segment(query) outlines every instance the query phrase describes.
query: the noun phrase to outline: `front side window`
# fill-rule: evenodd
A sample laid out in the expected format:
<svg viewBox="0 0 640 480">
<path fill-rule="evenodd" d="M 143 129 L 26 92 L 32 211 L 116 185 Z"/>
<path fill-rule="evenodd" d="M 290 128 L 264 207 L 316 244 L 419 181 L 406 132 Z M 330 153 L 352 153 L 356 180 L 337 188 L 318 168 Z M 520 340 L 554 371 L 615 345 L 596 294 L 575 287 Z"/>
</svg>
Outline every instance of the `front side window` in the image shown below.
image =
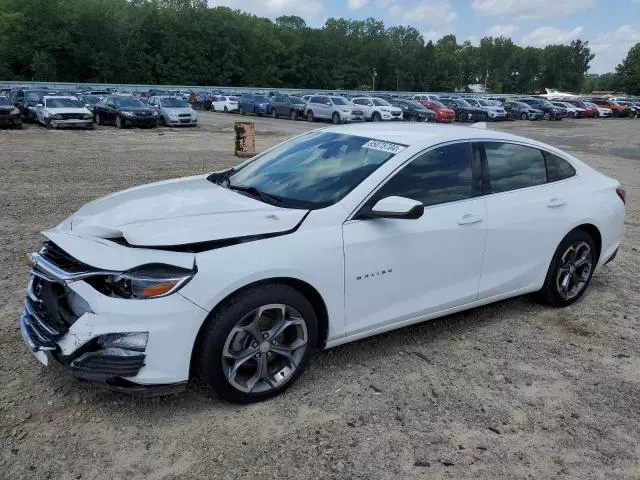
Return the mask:
<svg viewBox="0 0 640 480">
<path fill-rule="evenodd" d="M 545 162 L 542 152 L 535 148 L 515 144 L 494 142 L 486 142 L 484 146 L 486 155 L 485 176 L 490 184 L 490 193 L 499 193 L 545 184 L 547 180 Z"/>
<path fill-rule="evenodd" d="M 347 104 L 343 98 L 339 97 L 332 97 L 331 99 L 334 105 L 338 105 L 340 106 L 347 105 Z"/>
<path fill-rule="evenodd" d="M 404 149 L 404 145 L 379 141 L 364 137 L 328 132 L 313 132 L 302 137 L 294 139 L 283 144 L 252 162 L 247 164 L 229 177 L 229 188 L 237 187 L 252 188 L 281 200 L 279 206 L 293 208 L 322 208 L 336 203 L 378 168 L 396 154 Z"/>
<path fill-rule="evenodd" d="M 395 175 L 375 195 L 375 201 L 390 196 L 399 196 L 422 202 L 426 206 L 435 205 L 467 199 L 472 197 L 472 156 L 470 143 L 458 143 L 437 148 L 425 153 L 414 160 Z"/>
<path fill-rule="evenodd" d="M 547 175 L 548 182 L 552 182 L 566 179 L 575 175 L 576 171 L 570 163 L 558 156 L 549 152 L 544 152 L 544 156 L 546 161 Z"/>
</svg>

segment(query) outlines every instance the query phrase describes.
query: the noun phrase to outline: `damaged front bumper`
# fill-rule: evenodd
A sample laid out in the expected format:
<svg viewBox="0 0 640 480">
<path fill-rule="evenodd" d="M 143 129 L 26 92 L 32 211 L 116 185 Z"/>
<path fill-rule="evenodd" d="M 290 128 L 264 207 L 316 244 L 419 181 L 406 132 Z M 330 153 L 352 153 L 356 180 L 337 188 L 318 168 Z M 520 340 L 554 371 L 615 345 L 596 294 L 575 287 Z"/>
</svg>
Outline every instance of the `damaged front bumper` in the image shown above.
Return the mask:
<svg viewBox="0 0 640 480">
<path fill-rule="evenodd" d="M 46 364 L 52 359 L 67 367 L 74 376 L 87 380 L 103 382 L 119 389 L 134 390 L 182 383 L 188 381 L 191 355 L 198 331 L 208 313 L 177 293 L 165 297 L 147 300 L 133 300 L 110 297 L 99 292 L 84 280 L 89 275 L 85 266 L 60 249 L 53 254 L 30 254 L 31 274 L 24 303 L 24 311 L 20 318 L 20 329 L 28 347 L 40 362 Z"/>
</svg>

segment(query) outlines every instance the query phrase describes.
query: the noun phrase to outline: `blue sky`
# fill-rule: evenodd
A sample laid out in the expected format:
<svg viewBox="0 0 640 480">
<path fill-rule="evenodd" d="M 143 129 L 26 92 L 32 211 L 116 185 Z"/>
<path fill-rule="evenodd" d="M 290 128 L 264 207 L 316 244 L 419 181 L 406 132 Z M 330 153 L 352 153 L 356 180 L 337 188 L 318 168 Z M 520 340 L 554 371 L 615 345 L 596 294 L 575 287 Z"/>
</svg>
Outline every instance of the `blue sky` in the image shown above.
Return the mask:
<svg viewBox="0 0 640 480">
<path fill-rule="evenodd" d="M 412 25 L 422 33 L 425 40 L 436 40 L 446 34 L 455 33 L 459 41 L 468 40 L 475 44 L 485 35 L 502 35 L 510 37 L 520 45 L 543 46 L 550 43 L 567 43 L 576 38 L 589 41 L 596 58 L 591 62 L 591 73 L 602 73 L 614 70 L 616 65 L 621 62 L 629 48 L 640 41 L 640 0 L 209 0 L 209 6 L 225 5 L 261 16 L 272 18 L 285 14 L 302 16 L 310 26 L 319 27 L 329 18 L 338 17 L 360 19 L 371 17 L 385 21 L 386 26 L 399 25 Z"/>
</svg>

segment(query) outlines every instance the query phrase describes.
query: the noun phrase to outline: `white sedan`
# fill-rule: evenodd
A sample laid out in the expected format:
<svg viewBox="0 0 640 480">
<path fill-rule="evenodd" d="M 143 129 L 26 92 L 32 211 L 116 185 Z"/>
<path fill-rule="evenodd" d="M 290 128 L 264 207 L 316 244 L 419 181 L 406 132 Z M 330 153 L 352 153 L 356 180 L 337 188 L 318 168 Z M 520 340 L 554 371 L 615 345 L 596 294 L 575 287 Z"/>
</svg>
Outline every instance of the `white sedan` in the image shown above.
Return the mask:
<svg viewBox="0 0 640 480">
<path fill-rule="evenodd" d="M 44 235 L 48 238 L 40 252 L 30 254 L 32 270 L 20 326 L 29 349 L 45 364 L 54 358 L 81 378 L 103 381 L 117 388 L 151 388 L 183 383 L 194 373 L 223 398 L 237 402 L 254 402 L 273 396 L 293 384 L 315 351 L 529 292 L 557 308 L 571 305 L 585 293 L 594 272 L 616 257 L 625 215 L 625 193 L 619 183 L 554 147 L 514 135 L 472 127 L 381 123 L 331 127 L 309 132 L 274 147 L 232 169 L 136 187 L 90 202 Z"/>
<path fill-rule="evenodd" d="M 226 113 L 238 111 L 238 97 L 228 96 L 216 96 L 212 99 L 211 110 L 214 111 L 222 111 Z"/>
<path fill-rule="evenodd" d="M 44 96 L 41 103 L 38 103 L 35 110 L 38 123 L 48 128 L 71 127 L 79 127 L 87 129 L 94 129 L 94 120 L 93 113 L 86 108 L 86 106 L 75 97 L 71 96 Z"/>
</svg>

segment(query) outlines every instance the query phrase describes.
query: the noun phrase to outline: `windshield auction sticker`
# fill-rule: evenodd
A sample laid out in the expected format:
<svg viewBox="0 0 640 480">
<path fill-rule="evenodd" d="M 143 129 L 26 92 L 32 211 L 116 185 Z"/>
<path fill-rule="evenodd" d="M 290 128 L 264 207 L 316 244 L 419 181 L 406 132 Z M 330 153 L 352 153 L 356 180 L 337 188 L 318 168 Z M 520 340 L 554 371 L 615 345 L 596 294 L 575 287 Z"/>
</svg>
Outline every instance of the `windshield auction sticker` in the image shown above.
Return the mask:
<svg viewBox="0 0 640 480">
<path fill-rule="evenodd" d="M 398 144 L 376 140 L 371 140 L 361 146 L 363 148 L 382 151 L 389 153 L 396 154 L 400 152 L 406 148 L 405 146 Z"/>
</svg>

